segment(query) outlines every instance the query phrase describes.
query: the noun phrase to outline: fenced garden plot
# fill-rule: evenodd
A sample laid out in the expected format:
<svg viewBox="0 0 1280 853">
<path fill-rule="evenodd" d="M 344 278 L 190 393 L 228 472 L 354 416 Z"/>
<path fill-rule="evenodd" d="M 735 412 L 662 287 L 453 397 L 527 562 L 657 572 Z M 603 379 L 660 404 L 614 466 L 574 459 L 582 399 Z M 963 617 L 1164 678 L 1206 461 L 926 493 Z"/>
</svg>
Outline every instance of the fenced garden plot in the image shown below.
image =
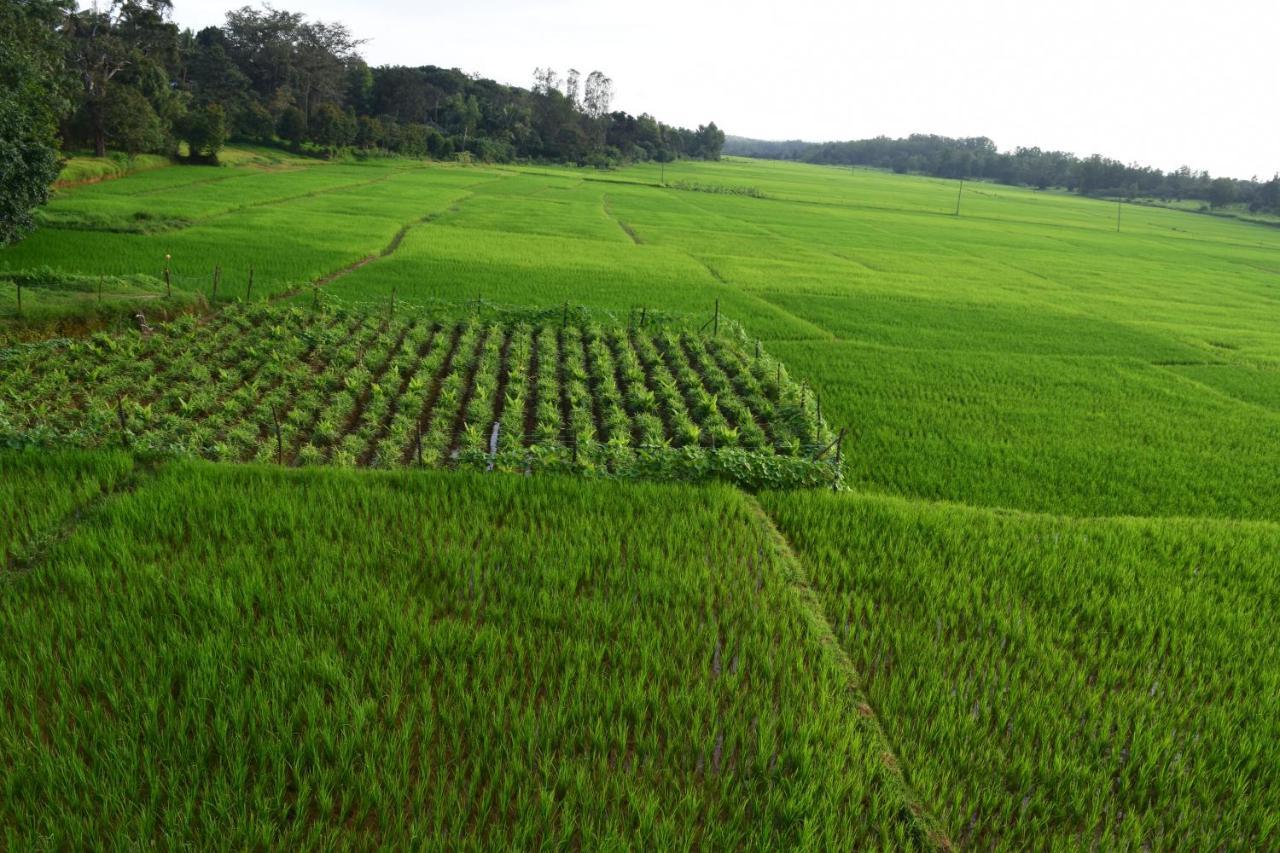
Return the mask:
<svg viewBox="0 0 1280 853">
<path fill-rule="evenodd" d="M 408 466 L 464 467 L 509 471 L 559 470 L 607 476 L 697 480 L 723 479 L 751 487 L 840 486 L 840 445 L 822 418 L 817 400 L 766 352 L 746 352 L 736 337 L 708 338 L 672 325 L 609 326 L 568 310 L 497 318 L 473 314 L 460 319 L 399 311 L 391 305 L 378 311 L 235 305 L 206 321 L 191 316 L 150 330 L 53 341 L 0 351 L 0 439 L 11 445 L 46 447 L 125 447 L 178 453 L 222 461 L 385 468 Z"/>
</svg>

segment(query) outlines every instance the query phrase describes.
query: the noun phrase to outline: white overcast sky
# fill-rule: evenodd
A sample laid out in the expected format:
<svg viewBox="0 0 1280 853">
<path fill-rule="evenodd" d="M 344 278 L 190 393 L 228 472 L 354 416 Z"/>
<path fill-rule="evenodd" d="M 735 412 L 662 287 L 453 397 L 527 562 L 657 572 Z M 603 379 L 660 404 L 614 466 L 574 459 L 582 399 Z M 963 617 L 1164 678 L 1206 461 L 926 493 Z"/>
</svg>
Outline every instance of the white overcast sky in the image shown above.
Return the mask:
<svg viewBox="0 0 1280 853">
<path fill-rule="evenodd" d="M 453 66 L 507 83 L 529 85 L 535 66 L 604 70 L 615 82 L 615 107 L 691 127 L 713 120 L 728 133 L 762 138 L 847 139 L 918 132 L 990 136 L 1003 151 L 1021 145 L 1104 155 L 1170 170 L 1184 164 L 1219 175 L 1271 177 L 1280 167 L 1280 0 L 853 0 L 825 3 L 814 0 L 650 0 L 638 3 L 490 0 L 361 0 L 276 0 L 275 7 L 342 22 L 367 43 L 362 51 L 368 63 Z M 176 23 L 194 28 L 220 23 L 235 0 L 174 0 Z"/>
</svg>

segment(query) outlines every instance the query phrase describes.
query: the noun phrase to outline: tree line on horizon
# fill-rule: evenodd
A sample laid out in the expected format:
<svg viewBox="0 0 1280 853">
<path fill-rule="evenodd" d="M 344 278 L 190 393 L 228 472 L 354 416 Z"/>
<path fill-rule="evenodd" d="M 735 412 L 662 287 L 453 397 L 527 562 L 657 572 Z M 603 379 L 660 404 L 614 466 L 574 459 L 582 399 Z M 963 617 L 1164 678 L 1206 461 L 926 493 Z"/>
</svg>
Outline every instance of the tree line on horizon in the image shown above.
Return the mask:
<svg viewBox="0 0 1280 853">
<path fill-rule="evenodd" d="M 223 25 L 191 31 L 172 22 L 172 0 L 109 0 L 83 9 L 73 0 L 5 0 L 0 5 L 0 111 L 0 196 L 0 246 L 31 229 L 31 210 L 46 199 L 63 152 L 177 155 L 183 142 L 191 160 L 213 161 L 227 141 L 275 144 L 328 157 L 336 153 L 470 159 L 490 162 L 539 161 L 603 167 L 644 160 L 719 159 L 725 136 L 713 122 L 691 129 L 668 125 L 647 114 L 636 116 L 612 109 L 613 83 L 604 73 L 536 69 L 530 88 L 502 84 L 481 76 L 433 66 L 371 66 L 360 56 L 361 43 L 343 23 L 310 20 L 304 13 L 246 6 L 228 11 Z"/>
<path fill-rule="evenodd" d="M 1185 166 L 1167 173 L 1154 167 L 1128 164 L 1096 154 L 1083 158 L 1067 152 L 1020 147 L 1010 152 L 1000 152 L 993 141 L 985 137 L 956 138 L 927 134 L 914 134 L 904 138 L 875 137 L 870 139 L 817 143 L 796 140 L 772 141 L 729 136 L 723 149 L 726 154 L 828 165 L 861 166 L 954 179 L 989 180 L 1004 184 L 1045 189 L 1053 187 L 1091 196 L 1161 199 L 1167 201 L 1197 200 L 1216 208 L 1240 202 L 1253 212 L 1280 213 L 1280 174 L 1266 181 L 1217 177 Z"/>
</svg>

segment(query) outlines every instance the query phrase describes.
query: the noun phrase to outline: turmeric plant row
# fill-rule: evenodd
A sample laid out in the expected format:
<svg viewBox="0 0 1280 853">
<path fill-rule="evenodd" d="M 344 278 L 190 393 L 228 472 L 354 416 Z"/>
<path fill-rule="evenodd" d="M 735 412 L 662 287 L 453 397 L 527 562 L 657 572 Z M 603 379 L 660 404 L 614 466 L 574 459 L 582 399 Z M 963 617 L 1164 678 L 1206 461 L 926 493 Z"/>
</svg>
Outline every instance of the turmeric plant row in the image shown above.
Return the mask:
<svg viewBox="0 0 1280 853">
<path fill-rule="evenodd" d="M 301 308 L 234 307 L 208 320 L 188 317 L 145 334 L 140 332 L 23 346 L 0 353 L 0 442 L 47 447 L 127 447 L 228 461 L 349 467 L 454 466 L 526 471 L 552 469 L 619 477 L 638 476 L 662 479 L 726 479 L 754 486 L 839 485 L 830 433 L 805 391 L 767 356 L 750 357 L 734 340 L 705 340 L 689 332 L 453 319 L 344 310 L 312 312 Z"/>
</svg>

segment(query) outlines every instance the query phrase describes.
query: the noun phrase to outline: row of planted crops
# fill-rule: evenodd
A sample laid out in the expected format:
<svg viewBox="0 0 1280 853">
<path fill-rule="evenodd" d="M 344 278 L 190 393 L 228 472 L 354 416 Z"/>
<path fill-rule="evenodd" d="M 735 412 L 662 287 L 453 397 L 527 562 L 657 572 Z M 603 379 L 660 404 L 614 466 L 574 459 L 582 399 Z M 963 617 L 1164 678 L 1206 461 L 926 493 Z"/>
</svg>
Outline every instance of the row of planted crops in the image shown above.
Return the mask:
<svg viewBox="0 0 1280 853">
<path fill-rule="evenodd" d="M 505 470 L 564 470 L 665 479 L 725 479 L 759 487 L 839 484 L 839 449 L 813 395 L 770 356 L 734 337 L 707 337 L 672 326 L 645 328 L 507 317 L 495 320 L 362 311 L 238 306 L 211 318 L 187 317 L 155 329 L 19 346 L 0 353 L 0 444 L 81 447 L 120 446 L 190 454 L 221 461 L 378 467 L 456 465 Z"/>
</svg>

